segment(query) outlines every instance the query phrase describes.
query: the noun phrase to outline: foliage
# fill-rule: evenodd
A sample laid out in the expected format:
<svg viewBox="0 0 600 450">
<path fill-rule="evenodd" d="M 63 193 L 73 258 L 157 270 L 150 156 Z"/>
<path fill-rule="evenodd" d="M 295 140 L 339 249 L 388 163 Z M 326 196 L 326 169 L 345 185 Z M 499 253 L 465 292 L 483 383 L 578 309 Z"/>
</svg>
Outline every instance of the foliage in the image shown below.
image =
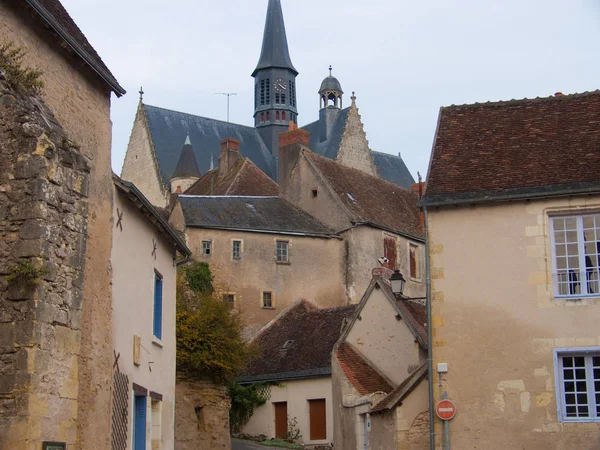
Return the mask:
<svg viewBox="0 0 600 450">
<path fill-rule="evenodd" d="M 40 92 L 44 85 L 41 79 L 42 72 L 28 67 L 23 67 L 23 60 L 26 52 L 10 43 L 0 43 L 0 69 L 5 75 L 7 80 L 14 88 L 19 89 L 25 92 L 34 94 Z"/>
<path fill-rule="evenodd" d="M 255 409 L 263 405 L 269 400 L 270 394 L 270 385 L 266 383 L 259 383 L 248 385 L 241 385 L 235 382 L 231 382 L 229 386 L 228 392 L 231 399 L 230 422 L 231 432 L 234 434 L 239 433 L 244 426 L 248 423 L 253 414 Z"/>
<path fill-rule="evenodd" d="M 243 339 L 243 323 L 240 316 L 232 313 L 228 304 L 207 293 L 212 291 L 212 277 L 209 266 L 202 263 L 183 269 L 177 278 L 177 312 L 176 327 L 177 349 L 177 369 L 180 375 L 196 379 L 211 379 L 215 384 L 226 385 L 242 371 L 246 362 L 255 352 L 254 347 Z M 203 278 L 204 293 L 190 289 L 187 279 L 197 283 L 199 278 Z M 196 278 L 199 273 L 204 275 Z"/>
<path fill-rule="evenodd" d="M 7 281 L 12 284 L 20 283 L 32 286 L 35 286 L 39 284 L 43 276 L 49 274 L 49 269 L 45 266 L 36 266 L 32 261 L 27 259 L 28 260 L 20 260 L 19 263 L 14 266 L 10 269 L 10 274 L 5 277 Z"/>
<path fill-rule="evenodd" d="M 213 278 L 208 264 L 204 262 L 195 262 L 185 266 L 181 269 L 184 275 L 189 289 L 199 294 L 208 295 L 214 293 L 213 282 Z"/>
<path fill-rule="evenodd" d="M 285 433 L 284 440 L 291 443 L 296 443 L 302 440 L 302 436 L 300 430 L 298 426 L 298 421 L 296 417 L 289 418 L 288 416 L 286 435 Z"/>
</svg>

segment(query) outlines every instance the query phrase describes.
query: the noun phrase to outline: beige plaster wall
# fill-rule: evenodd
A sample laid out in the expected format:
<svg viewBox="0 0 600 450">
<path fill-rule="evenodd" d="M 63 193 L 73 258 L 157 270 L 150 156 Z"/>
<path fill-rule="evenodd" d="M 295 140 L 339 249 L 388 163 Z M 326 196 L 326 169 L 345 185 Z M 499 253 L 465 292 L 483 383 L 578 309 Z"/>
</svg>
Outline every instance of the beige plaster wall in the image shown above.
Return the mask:
<svg viewBox="0 0 600 450">
<path fill-rule="evenodd" d="M 235 293 L 235 310 L 241 313 L 246 323 L 248 335 L 253 335 L 290 304 L 301 298 L 308 300 L 322 308 L 327 308 L 345 305 L 343 242 L 338 239 L 327 239 L 273 234 L 187 228 L 186 233 L 187 242 L 196 260 L 209 263 L 215 279 L 215 285 L 219 293 Z M 278 264 L 275 259 L 276 240 L 284 240 L 289 242 L 290 264 Z M 241 260 L 234 260 L 232 256 L 232 240 L 242 240 Z M 262 308 L 262 291 L 271 291 L 274 305 L 272 309 Z M 212 240 L 212 256 L 202 256 L 202 240 Z"/>
<path fill-rule="evenodd" d="M 425 351 L 420 348 L 413 335 L 404 322 L 396 319 L 397 313 L 381 289 L 374 289 L 369 299 L 360 314 L 361 320 L 356 320 L 345 341 L 350 343 L 376 367 L 379 371 L 396 385 L 402 383 L 421 363 L 426 357 Z"/>
<path fill-rule="evenodd" d="M 598 310 L 600 299 L 558 300 L 553 299 L 551 253 L 548 215 L 555 213 L 575 213 L 599 210 L 600 198 L 584 197 L 429 210 L 429 242 L 431 253 L 433 348 L 434 364 L 447 361 L 450 371 L 442 377 L 442 390 L 435 389 L 436 399 L 443 390 L 457 403 L 457 416 L 450 424 L 453 448 L 466 449 L 475 448 L 578 449 L 587 450 L 596 449 L 600 444 L 600 425 L 591 423 L 560 423 L 558 419 L 553 356 L 555 348 L 576 347 L 600 347 L 598 327 Z M 437 421 L 438 437 L 441 430 Z"/>
<path fill-rule="evenodd" d="M 172 178 L 171 181 L 171 193 L 176 193 L 179 187 L 182 194 L 195 183 L 200 179 L 196 178 Z"/>
<path fill-rule="evenodd" d="M 141 101 L 138 106 L 123 165 L 121 176 L 125 180 L 133 182 L 136 186 L 148 199 L 154 206 L 165 207 L 168 205 L 169 193 L 162 181 L 157 160 L 153 149 L 153 145 L 149 131 L 144 109 Z"/>
<path fill-rule="evenodd" d="M 263 434 L 271 438 L 275 438 L 275 413 L 273 403 L 287 401 L 288 419 L 297 418 L 298 425 L 304 444 L 326 444 L 332 442 L 333 428 L 332 389 L 331 377 L 323 377 L 314 379 L 285 382 L 279 387 L 271 386 L 271 397 L 269 402 L 257 409 L 247 425 L 243 428 L 242 432 L 251 435 Z M 310 441 L 310 428 L 309 405 L 308 400 L 326 399 L 326 414 L 327 440 Z"/>
<path fill-rule="evenodd" d="M 81 342 L 76 344 L 80 358 L 73 370 L 73 386 L 77 386 L 76 399 L 79 407 L 72 407 L 70 417 L 62 420 L 63 425 L 76 417 L 79 429 L 63 426 L 58 437 L 70 442 L 79 441 L 71 448 L 92 448 L 103 449 L 109 447 L 110 425 L 112 347 L 110 278 L 111 220 L 112 206 L 110 154 L 111 147 L 110 90 L 79 58 L 68 52 L 57 43 L 58 38 L 37 20 L 31 17 L 31 11 L 27 10 L 23 2 L 3 2 L 0 6 L 0 40 L 4 42 L 10 41 L 27 51 L 25 63 L 43 70 L 45 85 L 42 96 L 73 141 L 80 145 L 82 153 L 89 158 L 91 169 L 89 180 L 89 215 L 87 249 L 85 256 L 85 283 L 83 303 Z M 41 430 L 28 428 L 23 430 L 30 437 Z"/>
<path fill-rule="evenodd" d="M 131 395 L 133 391 L 132 382 L 162 395 L 161 428 L 162 450 L 174 450 L 175 383 L 176 341 L 175 337 L 176 283 L 176 268 L 173 262 L 174 249 L 160 234 L 157 230 L 127 198 L 115 190 L 115 218 L 117 208 L 123 213 L 122 230 L 116 228 L 113 235 L 112 254 L 113 284 L 113 339 L 115 351 L 120 354 L 119 365 L 120 371 L 128 375 Z M 163 277 L 163 311 L 162 340 L 157 340 L 153 335 L 154 279 L 156 269 Z M 134 335 L 141 336 L 141 365 L 135 365 L 133 359 Z M 148 442 L 150 445 L 151 414 L 148 414 Z M 132 430 L 133 411 L 129 410 L 129 430 Z M 156 259 L 152 256 L 153 242 L 157 243 Z"/>
<path fill-rule="evenodd" d="M 333 417 L 333 442 L 336 448 L 349 449 L 360 449 L 363 442 L 362 437 L 359 433 L 360 429 L 364 429 L 364 425 L 355 407 L 344 406 L 344 401 L 350 398 L 357 399 L 361 397 L 358 391 L 348 382 L 336 356 L 334 352 L 332 356 L 332 385 Z M 370 401 L 365 407 L 370 408 Z M 361 436 L 360 442 L 356 437 Z"/>
</svg>

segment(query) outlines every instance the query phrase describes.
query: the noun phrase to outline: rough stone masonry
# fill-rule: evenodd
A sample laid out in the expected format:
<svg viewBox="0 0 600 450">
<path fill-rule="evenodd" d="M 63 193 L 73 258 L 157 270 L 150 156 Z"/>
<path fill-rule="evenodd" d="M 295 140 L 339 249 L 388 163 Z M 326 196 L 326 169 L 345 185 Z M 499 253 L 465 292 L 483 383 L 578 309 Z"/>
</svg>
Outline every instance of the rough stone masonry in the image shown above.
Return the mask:
<svg viewBox="0 0 600 450">
<path fill-rule="evenodd" d="M 78 377 L 78 357 L 80 353 L 82 308 L 88 204 L 87 199 L 89 161 L 72 142 L 39 96 L 26 95 L 12 89 L 0 71 L 0 447 L 4 450 L 40 448 L 43 440 L 67 442 L 68 448 L 77 449 Z M 18 265 L 25 267 L 43 268 L 33 280 L 10 276 Z"/>
</svg>

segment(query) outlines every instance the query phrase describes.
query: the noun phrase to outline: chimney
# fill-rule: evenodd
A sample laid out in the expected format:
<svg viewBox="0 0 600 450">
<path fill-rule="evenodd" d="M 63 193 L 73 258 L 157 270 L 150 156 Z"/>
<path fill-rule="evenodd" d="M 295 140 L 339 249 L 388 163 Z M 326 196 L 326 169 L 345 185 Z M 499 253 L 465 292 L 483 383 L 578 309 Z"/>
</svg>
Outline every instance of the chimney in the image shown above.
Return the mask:
<svg viewBox="0 0 600 450">
<path fill-rule="evenodd" d="M 555 95 L 555 97 L 562 97 L 563 95 L 563 93 L 561 92 L 556 92 Z"/>
<path fill-rule="evenodd" d="M 240 152 L 240 141 L 229 137 L 220 141 L 220 154 L 218 160 L 218 175 L 220 178 L 228 174 L 238 163 L 243 158 Z"/>
<path fill-rule="evenodd" d="M 426 183 L 422 181 L 422 178 L 419 172 L 418 174 L 418 183 L 412 184 L 410 189 L 416 193 L 417 193 L 419 200 L 422 197 L 426 186 Z M 420 225 L 423 230 L 425 226 L 424 219 L 424 214 L 422 210 L 420 212 Z"/>
<path fill-rule="evenodd" d="M 288 200 L 295 204 L 294 200 L 300 193 L 293 189 L 289 179 L 292 171 L 298 162 L 303 147 L 308 149 L 310 138 L 310 133 L 302 129 L 295 129 L 279 135 L 279 153 L 278 172 L 279 194 L 281 198 L 289 197 Z M 295 173 L 300 176 L 299 172 Z"/>
</svg>

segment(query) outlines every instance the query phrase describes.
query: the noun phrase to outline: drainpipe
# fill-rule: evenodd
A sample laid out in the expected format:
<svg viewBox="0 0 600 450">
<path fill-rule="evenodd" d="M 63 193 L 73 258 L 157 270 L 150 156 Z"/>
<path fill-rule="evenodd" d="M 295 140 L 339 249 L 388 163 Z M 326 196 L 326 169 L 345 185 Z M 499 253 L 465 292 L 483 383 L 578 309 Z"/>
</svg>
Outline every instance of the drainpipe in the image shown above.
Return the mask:
<svg viewBox="0 0 600 450">
<path fill-rule="evenodd" d="M 423 207 L 424 221 L 424 226 L 426 242 L 425 248 L 426 250 L 426 295 L 427 321 L 428 343 L 428 380 L 429 402 L 430 439 L 430 450 L 435 450 L 435 440 L 434 391 L 433 384 L 434 380 L 433 363 L 433 342 L 431 320 L 432 312 L 431 297 L 431 276 L 430 253 L 430 241 L 428 231 L 428 216 L 427 207 Z"/>
</svg>

